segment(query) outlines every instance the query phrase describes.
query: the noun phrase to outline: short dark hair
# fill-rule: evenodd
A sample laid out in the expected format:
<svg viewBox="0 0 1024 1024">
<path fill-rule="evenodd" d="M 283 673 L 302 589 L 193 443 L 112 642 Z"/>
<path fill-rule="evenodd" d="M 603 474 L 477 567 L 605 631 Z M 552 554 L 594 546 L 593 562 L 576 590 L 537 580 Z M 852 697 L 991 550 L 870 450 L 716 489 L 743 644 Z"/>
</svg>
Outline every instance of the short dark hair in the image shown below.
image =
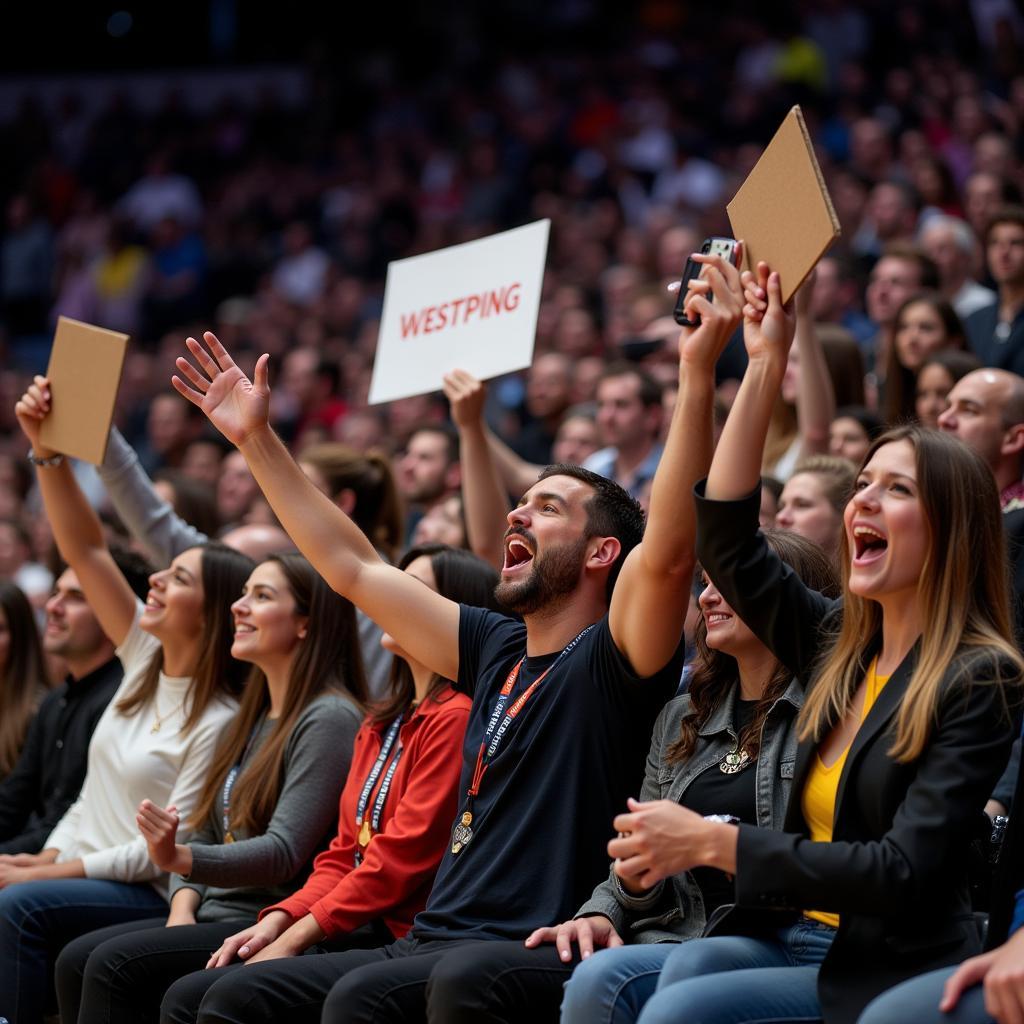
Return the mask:
<svg viewBox="0 0 1024 1024">
<path fill-rule="evenodd" d="M 141 554 L 119 543 L 111 543 L 108 547 L 111 557 L 136 597 L 144 601 L 149 591 L 149 579 L 155 570 L 154 566 Z M 56 581 L 68 568 L 68 565 L 57 553 L 48 565 Z"/>
<path fill-rule="evenodd" d="M 438 435 L 446 441 L 448 448 L 448 465 L 458 462 L 460 457 L 460 446 L 459 435 L 455 429 L 444 423 L 424 423 L 413 430 L 410 435 L 410 439 L 419 433 L 426 433 Z"/>
<path fill-rule="evenodd" d="M 663 386 L 645 370 L 633 363 L 623 360 L 618 360 L 607 366 L 598 377 L 598 383 L 614 378 L 625 376 L 635 376 L 639 382 L 639 397 L 644 407 L 661 406 Z"/>
<path fill-rule="evenodd" d="M 547 466 L 539 476 L 538 481 L 554 476 L 567 476 L 578 480 L 593 488 L 594 494 L 585 504 L 587 515 L 586 536 L 614 536 L 620 541 L 621 551 L 608 576 L 606 595 L 610 599 L 621 568 L 627 555 L 641 542 L 645 526 L 645 515 L 639 503 L 614 481 L 579 466 L 567 464 L 556 464 Z"/>
<path fill-rule="evenodd" d="M 915 263 L 919 271 L 919 284 L 921 290 L 936 291 L 939 287 L 939 273 L 938 268 L 934 261 L 915 245 L 901 241 L 895 241 L 885 246 L 879 259 L 892 258 Z"/>
<path fill-rule="evenodd" d="M 986 226 L 984 240 L 987 246 L 994 228 L 1003 224 L 1012 224 L 1024 228 L 1024 206 L 1015 204 L 1013 205 L 1006 205 L 997 210 Z"/>
</svg>

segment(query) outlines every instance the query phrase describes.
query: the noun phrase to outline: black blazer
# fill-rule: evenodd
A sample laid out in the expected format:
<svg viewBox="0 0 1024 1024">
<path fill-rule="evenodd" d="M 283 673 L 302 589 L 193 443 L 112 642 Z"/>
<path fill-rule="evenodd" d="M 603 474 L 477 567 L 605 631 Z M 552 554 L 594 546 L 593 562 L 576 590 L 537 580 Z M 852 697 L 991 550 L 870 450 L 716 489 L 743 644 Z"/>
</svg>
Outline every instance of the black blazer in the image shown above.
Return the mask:
<svg viewBox="0 0 1024 1024">
<path fill-rule="evenodd" d="M 895 671 L 855 736 L 839 782 L 832 843 L 811 843 L 800 802 L 817 744 L 805 741 L 798 749 L 793 787 L 783 833 L 741 825 L 737 858 L 736 907 L 714 924 L 714 933 L 743 933 L 776 927 L 803 909 L 839 912 L 840 928 L 820 971 L 818 985 L 824 1020 L 830 1024 L 853 1024 L 866 1004 L 879 993 L 917 974 L 954 964 L 980 951 L 980 938 L 972 916 L 967 874 L 967 850 L 977 831 L 978 817 L 1006 761 L 1014 731 L 1003 687 L 991 682 L 1019 683 L 1017 667 L 982 651 L 956 657 L 944 678 L 935 729 L 921 758 L 905 765 L 889 757 L 894 721 L 917 659 L 916 648 Z M 734 502 L 707 502 L 698 484 L 698 556 L 707 573 L 739 616 L 782 662 L 810 685 L 816 658 L 841 620 L 842 606 L 809 589 L 768 547 L 757 527 L 759 494 Z M 865 672 L 878 647 L 877 641 L 861 655 Z"/>
</svg>

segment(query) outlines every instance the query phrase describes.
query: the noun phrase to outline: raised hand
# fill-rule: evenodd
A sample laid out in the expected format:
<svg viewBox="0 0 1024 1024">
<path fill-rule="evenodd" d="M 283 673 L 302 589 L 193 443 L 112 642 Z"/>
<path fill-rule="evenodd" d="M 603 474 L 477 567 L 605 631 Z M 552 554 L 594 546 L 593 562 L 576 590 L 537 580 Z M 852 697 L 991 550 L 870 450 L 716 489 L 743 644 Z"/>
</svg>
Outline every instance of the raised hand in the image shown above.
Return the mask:
<svg viewBox="0 0 1024 1024">
<path fill-rule="evenodd" d="M 51 410 L 51 395 L 49 379 L 37 374 L 32 383 L 15 406 L 15 412 L 19 425 L 32 447 L 33 452 L 40 457 L 48 457 L 54 454 L 53 450 L 41 448 L 39 442 L 39 432 L 41 424 Z"/>
<path fill-rule="evenodd" d="M 578 944 L 582 959 L 587 959 L 596 950 L 603 948 L 612 948 L 624 945 L 611 920 L 601 914 L 565 922 L 559 925 L 535 930 L 525 941 L 527 948 L 535 948 L 546 943 L 554 943 L 562 961 L 569 961 L 572 956 L 572 943 Z"/>
<path fill-rule="evenodd" d="M 183 356 L 176 359 L 176 366 L 189 383 L 176 375 L 171 378 L 176 390 L 204 412 L 210 421 L 229 441 L 240 447 L 250 435 L 269 425 L 268 355 L 263 353 L 257 361 L 252 381 L 247 378 L 212 331 L 203 334 L 206 348 L 192 337 L 186 338 L 186 345 L 199 369 Z"/>
<path fill-rule="evenodd" d="M 744 297 L 740 274 L 736 267 L 718 255 L 694 253 L 692 259 L 704 265 L 700 276 L 689 281 L 685 308 L 690 318 L 699 317 L 700 323 L 696 328 L 683 327 L 679 339 L 679 354 L 681 363 L 704 370 L 713 369 L 727 342 L 741 321 Z M 741 241 L 737 247 L 737 262 L 742 261 L 743 245 Z"/>
<path fill-rule="evenodd" d="M 781 297 L 781 286 L 778 273 L 771 270 L 767 263 L 761 261 L 758 265 L 756 275 L 745 271 L 741 277 L 744 287 L 744 339 L 749 361 L 766 361 L 781 374 L 784 370 L 795 330 L 796 320 L 792 308 L 783 305 Z"/>
<path fill-rule="evenodd" d="M 452 419 L 459 430 L 474 427 L 482 422 L 484 404 L 486 397 L 486 386 L 480 381 L 466 371 L 457 368 L 444 376 L 443 391 L 451 406 Z"/>
</svg>

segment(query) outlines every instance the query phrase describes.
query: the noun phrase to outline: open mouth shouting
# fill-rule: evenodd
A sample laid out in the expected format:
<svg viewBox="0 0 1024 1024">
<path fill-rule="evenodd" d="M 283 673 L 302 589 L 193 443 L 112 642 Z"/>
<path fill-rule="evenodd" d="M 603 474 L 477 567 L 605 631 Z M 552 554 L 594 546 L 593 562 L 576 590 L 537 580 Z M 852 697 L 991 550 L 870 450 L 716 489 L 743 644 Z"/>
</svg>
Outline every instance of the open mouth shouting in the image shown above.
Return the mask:
<svg viewBox="0 0 1024 1024">
<path fill-rule="evenodd" d="M 505 558 L 502 573 L 503 577 L 513 575 L 525 570 L 532 563 L 534 556 L 534 548 L 531 542 L 532 538 L 528 539 L 525 532 L 507 533 L 505 540 Z"/>
<path fill-rule="evenodd" d="M 863 523 L 854 523 L 852 528 L 853 544 L 853 565 L 857 567 L 867 566 L 883 558 L 888 548 L 888 541 L 884 534 L 875 528 Z"/>
</svg>

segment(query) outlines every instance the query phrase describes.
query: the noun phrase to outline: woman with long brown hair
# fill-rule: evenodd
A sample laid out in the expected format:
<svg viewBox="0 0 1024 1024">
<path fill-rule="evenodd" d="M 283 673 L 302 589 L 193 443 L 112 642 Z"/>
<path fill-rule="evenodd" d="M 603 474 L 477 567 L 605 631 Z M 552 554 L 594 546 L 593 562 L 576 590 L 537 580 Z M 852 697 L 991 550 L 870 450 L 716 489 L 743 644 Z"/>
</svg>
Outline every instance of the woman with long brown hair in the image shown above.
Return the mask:
<svg viewBox="0 0 1024 1024">
<path fill-rule="evenodd" d="M 795 722 L 803 697 L 803 684 L 759 641 L 728 604 L 706 574 L 702 574 L 694 667 L 687 692 L 667 704 L 655 724 L 640 800 L 671 800 L 701 813 L 724 814 L 767 828 L 781 828 L 790 786 L 797 742 Z M 649 893 L 614 874 L 600 884 L 572 921 L 536 932 L 527 941 L 528 947 L 554 941 L 561 952 L 577 942 L 585 959 L 567 983 L 561 1009 L 562 1024 L 632 1020 L 653 993 L 659 969 L 676 943 L 697 938 L 718 907 L 733 902 L 732 881 L 714 868 L 678 873 Z M 763 534 L 768 545 L 809 587 L 838 594 L 838 582 L 830 560 L 813 542 L 789 531 L 770 529 Z M 606 948 L 598 958 L 586 955 L 600 947 Z"/>
<path fill-rule="evenodd" d="M 140 603 L 108 550 L 101 524 L 79 488 L 68 462 L 59 454 L 40 445 L 39 429 L 51 406 L 48 381 L 39 376 L 15 407 L 19 423 L 31 444 L 41 494 L 60 554 L 74 571 L 91 608 L 124 666 L 124 679 L 96 727 L 89 748 L 87 773 L 80 795 L 48 837 L 41 852 L 0 862 L 0 960 L 0 1012 L 24 1024 L 42 1021 L 54 954 L 71 938 L 99 927 L 149 917 L 166 910 L 167 877 L 148 857 L 145 843 L 134 827 L 134 811 L 143 796 L 178 806 L 186 817 L 192 814 L 219 738 L 235 714 L 246 667 L 231 657 L 232 630 L 229 608 L 253 565 L 250 559 L 217 543 L 183 551 L 167 569 L 152 574 L 146 604 Z"/>
<path fill-rule="evenodd" d="M 189 843 L 177 842 L 178 810 L 143 800 L 136 818 L 154 864 L 173 875 L 169 915 L 93 931 L 68 944 L 57 961 L 56 980 L 61 1017 L 68 1021 L 156 1019 L 163 992 L 178 976 L 204 966 L 211 950 L 242 927 L 253 925 L 262 906 L 289 896 L 307 875 L 316 853 L 325 848 L 335 830 L 337 801 L 348 776 L 354 737 L 361 721 L 366 691 L 352 604 L 332 591 L 301 555 L 276 555 L 256 566 L 231 609 L 235 620 L 232 656 L 253 666 L 237 715 L 222 739 L 189 824 L 195 831 Z"/>
<path fill-rule="evenodd" d="M 0 781 L 14 769 L 30 723 L 38 705 L 49 687 L 38 629 L 32 607 L 23 592 L 12 582 L 0 579 Z"/>
<path fill-rule="evenodd" d="M 774 1019 L 848 1024 L 877 993 L 917 973 L 954 964 L 981 947 L 971 910 L 966 856 L 986 800 L 1003 768 L 1015 730 L 1012 712 L 1024 665 L 1013 644 L 1003 534 L 995 481 L 983 460 L 953 438 L 912 425 L 888 432 L 874 443 L 862 463 L 844 519 L 842 600 L 833 601 L 798 580 L 757 535 L 758 443 L 766 430 L 794 324 L 781 302 L 779 278 L 762 263 L 746 280 L 745 337 L 750 363 L 698 504 L 698 554 L 734 608 L 783 664 L 811 680 L 800 716 L 792 792 L 782 832 L 708 820 L 677 806 L 669 823 L 658 804 L 634 805 L 613 824 L 624 836 L 608 844 L 619 874 L 648 886 L 681 868 L 714 867 L 736 876 L 736 905 L 715 924 L 710 937 L 678 946 L 665 962 L 655 994 L 640 1014 L 642 1024 L 699 1020 L 712 1024 Z"/>
</svg>

